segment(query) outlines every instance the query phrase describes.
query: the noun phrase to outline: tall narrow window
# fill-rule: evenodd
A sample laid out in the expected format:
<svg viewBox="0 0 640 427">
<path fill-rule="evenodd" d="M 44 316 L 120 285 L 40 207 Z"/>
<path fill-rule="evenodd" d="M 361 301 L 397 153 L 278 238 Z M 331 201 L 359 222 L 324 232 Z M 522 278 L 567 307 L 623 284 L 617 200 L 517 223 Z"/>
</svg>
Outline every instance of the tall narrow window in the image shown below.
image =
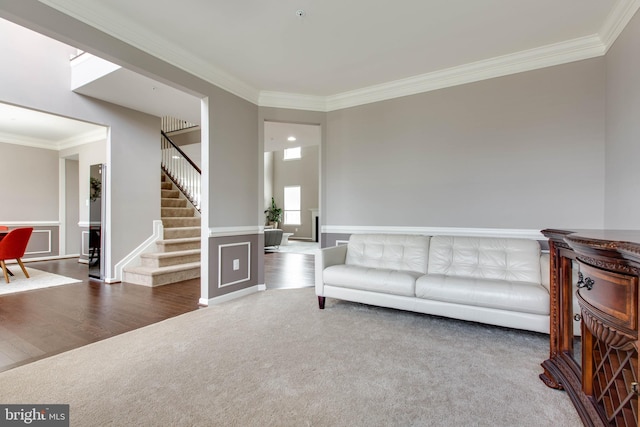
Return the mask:
<svg viewBox="0 0 640 427">
<path fill-rule="evenodd" d="M 288 160 L 299 159 L 301 158 L 301 147 L 295 147 L 291 148 L 288 148 L 284 150 L 284 160 Z"/>
<path fill-rule="evenodd" d="M 300 209 L 301 193 L 301 186 L 286 186 L 284 189 L 284 224 L 291 225 L 301 225 L 301 213 Z"/>
</svg>

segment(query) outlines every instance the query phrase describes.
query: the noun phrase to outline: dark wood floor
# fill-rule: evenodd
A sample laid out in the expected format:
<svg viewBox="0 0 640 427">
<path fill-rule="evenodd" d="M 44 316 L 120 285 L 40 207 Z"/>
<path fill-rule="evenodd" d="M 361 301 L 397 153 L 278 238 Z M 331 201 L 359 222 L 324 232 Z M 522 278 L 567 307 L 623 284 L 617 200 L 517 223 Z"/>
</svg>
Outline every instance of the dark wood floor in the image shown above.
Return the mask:
<svg viewBox="0 0 640 427">
<path fill-rule="evenodd" d="M 164 320 L 199 308 L 200 280 L 194 279 L 174 284 L 152 288 L 125 283 L 107 284 L 87 278 L 87 266 L 73 259 L 27 263 L 29 267 L 83 280 L 78 283 L 0 296 L 0 371 L 6 370 Z M 268 289 L 314 286 L 314 256 L 291 253 L 267 253 L 265 257 L 265 282 Z"/>
<path fill-rule="evenodd" d="M 273 252 L 264 254 L 265 279 L 265 283 L 268 289 L 279 288 L 296 288 L 308 286 L 313 286 L 315 282 L 314 272 L 315 260 L 313 255 L 293 253 L 283 253 Z"/>
</svg>

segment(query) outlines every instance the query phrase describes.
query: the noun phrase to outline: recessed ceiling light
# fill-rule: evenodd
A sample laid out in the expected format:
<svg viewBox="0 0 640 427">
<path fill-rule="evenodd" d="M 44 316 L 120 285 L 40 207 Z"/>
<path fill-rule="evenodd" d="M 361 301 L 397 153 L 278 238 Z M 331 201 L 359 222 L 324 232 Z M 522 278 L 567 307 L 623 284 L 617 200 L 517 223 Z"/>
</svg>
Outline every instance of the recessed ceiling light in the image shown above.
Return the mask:
<svg viewBox="0 0 640 427">
<path fill-rule="evenodd" d="M 296 137 L 294 136 L 290 136 L 286 139 L 291 142 L 296 141 Z"/>
</svg>

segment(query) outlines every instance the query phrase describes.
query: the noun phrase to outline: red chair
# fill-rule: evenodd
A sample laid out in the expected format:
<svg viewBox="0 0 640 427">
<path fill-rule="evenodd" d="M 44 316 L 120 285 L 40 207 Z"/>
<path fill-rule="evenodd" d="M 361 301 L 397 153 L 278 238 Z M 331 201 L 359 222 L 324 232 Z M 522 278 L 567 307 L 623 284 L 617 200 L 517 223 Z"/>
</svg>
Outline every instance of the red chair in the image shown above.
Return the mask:
<svg viewBox="0 0 640 427">
<path fill-rule="evenodd" d="M 9 283 L 9 276 L 5 261 L 9 259 L 16 259 L 26 277 L 29 278 L 28 274 L 21 259 L 24 255 L 28 243 L 33 230 L 33 228 L 17 228 L 10 231 L 0 242 L 0 266 L 2 267 L 6 282 Z"/>
</svg>

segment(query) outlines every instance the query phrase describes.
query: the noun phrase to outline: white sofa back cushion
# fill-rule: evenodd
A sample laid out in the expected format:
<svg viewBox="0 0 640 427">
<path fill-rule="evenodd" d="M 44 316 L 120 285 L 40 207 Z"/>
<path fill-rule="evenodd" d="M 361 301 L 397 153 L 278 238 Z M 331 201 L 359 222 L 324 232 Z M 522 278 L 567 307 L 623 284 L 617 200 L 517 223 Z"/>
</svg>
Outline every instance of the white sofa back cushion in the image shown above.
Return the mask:
<svg viewBox="0 0 640 427">
<path fill-rule="evenodd" d="M 429 237 L 418 235 L 393 235 L 371 234 L 353 234 L 349 239 L 345 264 L 366 267 L 420 272 L 426 275 L 429 249 Z"/>
<path fill-rule="evenodd" d="M 428 273 L 450 276 L 492 279 L 537 283 L 541 283 L 540 245 L 537 241 L 525 239 L 442 236 L 435 236 L 431 238 L 428 265 Z"/>
</svg>

